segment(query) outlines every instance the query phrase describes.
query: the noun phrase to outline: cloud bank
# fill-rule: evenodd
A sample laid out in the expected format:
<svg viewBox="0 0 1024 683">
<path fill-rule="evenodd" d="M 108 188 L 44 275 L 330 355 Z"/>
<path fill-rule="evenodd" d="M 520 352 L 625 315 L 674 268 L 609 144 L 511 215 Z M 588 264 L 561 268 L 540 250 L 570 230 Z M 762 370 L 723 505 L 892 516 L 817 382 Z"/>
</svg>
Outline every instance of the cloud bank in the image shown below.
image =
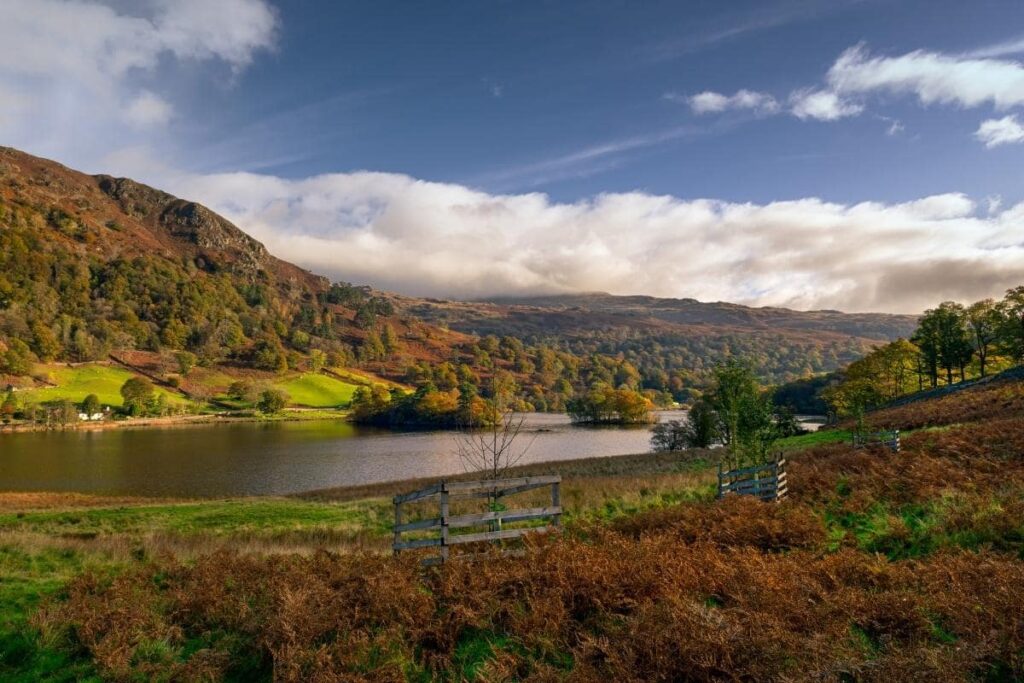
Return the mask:
<svg viewBox="0 0 1024 683">
<path fill-rule="evenodd" d="M 1024 204 L 982 216 L 973 201 L 961 194 L 943 194 L 901 204 L 836 204 L 813 198 L 755 204 L 658 196 L 637 192 L 605 194 L 573 203 L 554 203 L 544 194 L 493 195 L 459 185 L 428 182 L 397 174 L 360 172 L 294 180 L 244 173 L 178 178 L 176 190 L 218 209 L 266 244 L 274 254 L 329 276 L 420 295 L 458 297 L 599 290 L 808 308 L 915 312 L 946 298 L 968 300 L 990 296 L 1019 283 L 1024 267 Z"/>
<path fill-rule="evenodd" d="M 471 297 L 497 294 L 598 290 L 813 308 L 914 312 L 945 298 L 968 300 L 990 296 L 1019 283 L 1024 269 L 1024 204 L 1003 209 L 995 198 L 981 211 L 964 194 L 943 194 L 901 204 L 835 204 L 813 197 L 757 205 L 622 191 L 559 204 L 541 193 L 494 194 L 455 184 L 435 183 L 396 174 L 360 172 L 291 179 L 248 173 L 197 175 L 167 166 L 157 145 L 168 138 L 180 114 L 158 78 L 162 70 L 183 63 L 202 63 L 204 77 L 213 71 L 229 82 L 275 43 L 278 18 L 266 0 L 142 0 L 133 3 L 90 0 L 4 0 L 0 24 L 0 141 L 85 169 L 126 174 L 215 208 L 266 244 L 277 255 L 329 276 L 415 294 Z M 901 57 L 875 57 L 859 46 L 843 53 L 819 85 L 782 98 L 753 90 L 674 97 L 704 114 L 738 109 L 760 115 L 787 112 L 804 118 L 828 121 L 858 114 L 871 92 L 912 94 L 922 102 L 1005 108 L 1024 102 L 1023 68 L 1015 62 L 975 55 L 951 56 L 917 51 Z M 624 153 L 696 135 L 694 128 L 684 127 L 618 140 L 509 171 L 511 177 L 571 178 L 612 163 Z M 1020 119 L 1011 114 L 981 123 L 975 135 L 989 148 L 1023 141 Z M 1005 54 L 1013 46 L 990 50 L 990 57 Z"/>
</svg>

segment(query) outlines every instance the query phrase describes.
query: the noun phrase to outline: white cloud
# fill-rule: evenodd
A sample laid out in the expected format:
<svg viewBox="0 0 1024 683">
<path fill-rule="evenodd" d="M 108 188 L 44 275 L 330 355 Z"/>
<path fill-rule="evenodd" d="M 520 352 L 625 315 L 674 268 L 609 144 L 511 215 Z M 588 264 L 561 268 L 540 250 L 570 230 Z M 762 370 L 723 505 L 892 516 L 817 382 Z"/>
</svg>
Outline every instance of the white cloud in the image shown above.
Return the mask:
<svg viewBox="0 0 1024 683">
<path fill-rule="evenodd" d="M 250 64 L 256 51 L 273 47 L 277 18 L 265 0 L 154 0 L 144 3 L 110 5 L 96 0 L 4 0 L 0 25 L 0 137 L 5 143 L 40 154 L 61 157 L 65 162 L 88 168 L 113 148 L 145 142 L 143 130 L 125 130 L 124 121 L 139 129 L 168 122 L 172 117 L 172 105 L 160 96 L 154 69 L 171 59 L 216 62 L 236 73 Z"/>
<path fill-rule="evenodd" d="M 672 94 L 667 94 L 665 98 L 675 100 L 684 99 L 695 113 L 699 114 L 712 113 L 718 113 L 728 110 L 752 110 L 762 113 L 770 114 L 779 111 L 778 102 L 769 94 L 742 89 L 730 96 L 715 92 L 707 91 L 685 98 Z"/>
<path fill-rule="evenodd" d="M 864 110 L 862 105 L 844 100 L 835 93 L 827 90 L 816 90 L 808 88 L 795 91 L 790 95 L 791 114 L 803 120 L 812 119 L 823 121 L 832 121 L 860 114 Z"/>
<path fill-rule="evenodd" d="M 832 89 L 841 94 L 885 92 L 916 95 L 923 104 L 954 104 L 965 107 L 976 107 L 990 102 L 999 110 L 1024 103 L 1024 66 L 1014 61 L 953 56 L 919 50 L 897 57 L 872 56 L 862 44 L 844 51 L 828 72 L 827 78 Z"/>
<path fill-rule="evenodd" d="M 968 52 L 963 56 L 976 58 L 997 57 L 1013 54 L 1024 53 L 1024 37 L 1020 37 L 1012 40 L 982 47 Z"/>
<path fill-rule="evenodd" d="M 981 217 L 974 202 L 962 194 L 943 194 L 900 204 L 871 203 L 839 204 L 812 198 L 757 204 L 659 196 L 638 192 L 605 194 L 572 203 L 554 203 L 544 194 L 493 195 L 459 185 L 427 182 L 402 175 L 366 172 L 326 175 L 297 180 L 242 173 L 177 178 L 168 183 L 176 193 L 208 203 L 265 243 L 274 254 L 330 276 L 420 295 L 473 297 L 498 294 L 597 290 L 812 308 L 918 311 L 943 298 L 966 299 L 990 296 L 1018 282 L 1024 266 L 1024 249 L 1018 237 L 1024 227 L 1024 204 Z"/>
<path fill-rule="evenodd" d="M 984 143 L 987 148 L 992 148 L 1000 145 L 1024 142 L 1024 128 L 1015 115 L 1009 115 L 1000 119 L 991 119 L 983 121 L 974 134 L 977 139 Z"/>
<path fill-rule="evenodd" d="M 171 118 L 173 114 L 173 109 L 167 101 L 151 92 L 143 91 L 125 109 L 126 118 L 132 123 L 141 126 L 157 125 L 166 124 Z"/>
</svg>

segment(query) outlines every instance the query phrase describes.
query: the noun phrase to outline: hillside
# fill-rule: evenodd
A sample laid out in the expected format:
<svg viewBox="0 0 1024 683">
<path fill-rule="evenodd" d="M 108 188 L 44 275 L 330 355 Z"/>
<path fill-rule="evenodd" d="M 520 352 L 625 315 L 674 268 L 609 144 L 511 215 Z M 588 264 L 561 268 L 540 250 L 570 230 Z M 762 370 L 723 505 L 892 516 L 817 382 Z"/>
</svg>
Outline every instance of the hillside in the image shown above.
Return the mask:
<svg viewBox="0 0 1024 683">
<path fill-rule="evenodd" d="M 450 359 L 470 338 L 397 315 L 386 300 L 372 296 L 367 288 L 335 283 L 273 256 L 257 241 L 208 208 L 125 178 L 85 174 L 9 148 L 0 148 L 0 386 L 15 387 L 22 408 L 37 401 L 80 400 L 93 392 L 106 404 L 121 405 L 116 384 L 133 375 L 154 379 L 172 406 L 222 395 L 233 381 L 250 379 L 294 393 L 294 404 L 316 407 L 346 403 L 356 385 L 376 381 L 379 376 L 402 379 L 408 366 L 418 362 L 437 364 Z M 193 370 L 180 371 L 177 357 L 187 351 Z M 309 371 L 334 373 L 316 378 L 302 376 Z"/>
<path fill-rule="evenodd" d="M 326 279 L 272 256 L 261 244 L 211 210 L 128 179 L 86 175 L 6 147 L 0 150 L 0 340 L 23 339 L 40 359 L 82 361 L 105 358 L 111 349 L 169 350 L 189 348 L 211 363 L 229 360 L 248 365 L 286 364 L 288 350 L 304 353 L 313 347 L 340 354 L 344 365 L 359 348 L 381 316 L 409 341 L 404 350 L 409 357 L 435 361 L 448 356 L 452 345 L 466 338 L 402 321 L 358 287 L 333 286 Z M 397 364 L 386 368 L 398 374 Z"/>
<path fill-rule="evenodd" d="M 717 449 L 549 463 L 518 468 L 515 475 L 561 472 L 564 531 L 526 544 L 525 555 L 458 562 L 421 572 L 415 556 L 390 554 L 391 495 L 417 487 L 409 481 L 291 497 L 217 501 L 151 501 L 58 494 L 0 494 L 0 526 L 8 541 L 0 550 L 0 568 L 12 579 L 0 585 L 0 654 L 0 675 L 27 680 L 63 680 L 71 670 L 77 678 L 246 680 L 801 681 L 863 680 L 1010 681 L 1024 676 L 1024 562 L 1024 458 L 1024 382 L 1011 376 L 879 414 L 877 422 L 907 430 L 901 452 L 851 447 L 848 433 L 831 431 L 808 449 L 805 436 L 784 441 L 790 496 L 778 505 L 743 496 L 715 500 Z M 437 508 L 424 505 L 416 512 L 431 517 Z"/>
<path fill-rule="evenodd" d="M 270 255 L 263 245 L 208 208 L 125 178 L 87 175 L 10 148 L 0 148 L 0 381 L 40 396 L 84 397 L 79 393 L 43 391 L 54 382 L 53 363 L 114 362 L 155 380 L 180 398 L 224 402 L 226 389 L 235 380 L 249 378 L 299 390 L 296 404 L 320 406 L 352 393 L 343 386 L 323 397 L 320 379 L 298 380 L 303 373 L 333 372 L 335 380 L 354 368 L 370 376 L 444 392 L 432 405 L 454 406 L 461 391 L 507 393 L 520 409 L 561 410 L 572 397 L 600 382 L 642 391 L 657 405 L 688 400 L 702 385 L 708 369 L 730 354 L 750 359 L 763 379 L 777 382 L 841 367 L 877 343 L 908 333 L 914 321 L 908 316 L 848 315 L 833 311 L 804 312 L 674 300 L 594 294 L 485 302 L 449 302 L 419 299 L 328 280 Z M 178 371 L 178 355 L 194 354 L 195 371 Z"/>
<path fill-rule="evenodd" d="M 682 368 L 698 372 L 713 365 L 728 354 L 739 354 L 754 361 L 763 378 L 778 382 L 842 367 L 875 345 L 912 334 L 918 316 L 879 314 L 848 314 L 837 311 L 797 311 L 775 307 L 755 308 L 729 303 L 705 303 L 690 299 L 665 299 L 643 296 L 617 296 L 594 293 L 588 294 L 493 299 L 487 301 L 467 302 L 395 298 L 397 308 L 432 324 L 475 335 L 514 336 L 533 343 L 550 343 L 578 353 L 623 354 L 642 370 L 654 367 L 667 372 Z"/>
</svg>

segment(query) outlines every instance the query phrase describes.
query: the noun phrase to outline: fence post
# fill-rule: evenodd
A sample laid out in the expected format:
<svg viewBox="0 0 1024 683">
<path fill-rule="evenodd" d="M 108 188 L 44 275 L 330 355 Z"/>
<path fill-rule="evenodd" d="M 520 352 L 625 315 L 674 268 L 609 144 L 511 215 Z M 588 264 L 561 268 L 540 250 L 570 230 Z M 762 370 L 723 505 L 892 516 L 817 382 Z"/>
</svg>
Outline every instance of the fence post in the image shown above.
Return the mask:
<svg viewBox="0 0 1024 683">
<path fill-rule="evenodd" d="M 718 465 L 718 489 L 717 498 L 722 500 L 723 496 L 723 463 L 720 461 Z"/>
<path fill-rule="evenodd" d="M 396 557 L 400 552 L 397 546 L 401 541 L 401 532 L 399 528 L 402 523 L 402 516 L 401 507 L 402 503 L 398 501 L 396 496 L 394 503 L 395 507 L 395 522 L 393 543 L 394 547 L 393 553 Z"/>
<path fill-rule="evenodd" d="M 440 555 L 442 563 L 448 561 L 449 551 L 448 541 L 449 527 L 449 495 L 446 483 L 442 481 L 442 489 L 440 495 L 441 538 Z"/>
<path fill-rule="evenodd" d="M 894 437 L 894 450 L 898 453 L 901 449 L 899 430 L 897 429 L 893 431 Z"/>
<path fill-rule="evenodd" d="M 560 483 L 555 481 L 552 485 L 551 495 L 552 497 L 552 506 L 556 508 L 560 508 Z M 561 513 L 559 512 L 552 516 L 552 525 L 556 528 L 561 528 Z"/>
</svg>

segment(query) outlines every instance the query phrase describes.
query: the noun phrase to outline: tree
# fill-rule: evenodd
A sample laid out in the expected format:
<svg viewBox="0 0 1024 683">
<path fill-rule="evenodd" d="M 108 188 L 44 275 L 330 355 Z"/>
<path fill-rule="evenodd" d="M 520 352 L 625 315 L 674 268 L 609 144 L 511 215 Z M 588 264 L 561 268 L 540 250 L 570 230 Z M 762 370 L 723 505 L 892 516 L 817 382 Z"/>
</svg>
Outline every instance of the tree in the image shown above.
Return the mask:
<svg viewBox="0 0 1024 683">
<path fill-rule="evenodd" d="M 477 474 L 488 480 L 500 479 L 506 476 L 509 470 L 519 462 L 532 445 L 537 436 L 535 433 L 523 446 L 516 443 L 522 432 L 525 420 L 524 416 L 515 414 L 510 410 L 501 410 L 489 401 L 488 408 L 492 413 L 488 419 L 488 428 L 484 430 L 462 430 L 456 440 L 457 454 L 466 470 Z"/>
<path fill-rule="evenodd" d="M 681 420 L 671 420 L 664 422 L 660 422 L 654 426 L 652 430 L 651 443 L 652 450 L 656 452 L 669 452 L 680 451 L 687 447 L 688 444 L 685 437 L 685 423 Z"/>
<path fill-rule="evenodd" d="M 99 413 L 102 409 L 99 398 L 96 394 L 88 394 L 83 400 L 81 406 L 82 412 L 90 416 L 94 414 Z"/>
<path fill-rule="evenodd" d="M 154 394 L 154 389 L 153 385 L 147 378 L 141 377 L 131 377 L 121 386 L 120 393 L 123 399 L 123 407 L 132 415 L 140 415 L 144 413 L 148 405 L 152 401 Z"/>
<path fill-rule="evenodd" d="M 392 395 L 385 386 L 376 384 L 371 387 L 359 386 L 354 393 L 350 406 L 355 420 L 360 421 L 367 421 L 383 412 L 391 402 Z"/>
<path fill-rule="evenodd" d="M 1000 319 L 998 330 L 998 343 L 1005 353 L 1018 362 L 1024 362 L 1024 285 L 1006 291 L 1005 297 L 997 304 L 997 309 Z"/>
<path fill-rule="evenodd" d="M 197 360 L 196 354 L 186 351 L 179 351 L 174 355 L 178 365 L 179 373 L 183 376 L 187 376 L 190 371 L 195 367 Z"/>
<path fill-rule="evenodd" d="M 651 403 L 643 394 L 624 387 L 617 389 L 601 382 L 600 381 L 584 394 L 567 402 L 567 411 L 574 422 L 600 424 L 639 424 L 651 421 Z"/>
<path fill-rule="evenodd" d="M 383 327 L 381 339 L 384 349 L 387 356 L 393 356 L 399 349 L 400 343 L 397 335 L 394 329 L 390 323 L 386 323 Z"/>
<path fill-rule="evenodd" d="M 997 340 L 1000 323 L 1000 316 L 993 299 L 985 299 L 969 306 L 966 310 L 966 320 L 970 333 L 973 350 L 979 361 L 981 378 L 986 376 L 986 366 L 989 356 L 990 347 Z"/>
<path fill-rule="evenodd" d="M 259 393 L 255 384 L 249 380 L 238 380 L 229 385 L 227 391 L 227 395 L 236 400 L 247 403 L 252 403 L 256 401 Z"/>
<path fill-rule="evenodd" d="M 0 353 L 0 373 L 4 373 L 14 375 L 26 375 L 30 373 L 32 368 L 32 364 L 34 360 L 32 352 L 26 343 L 19 339 L 15 338 L 8 341 L 6 350 Z"/>
<path fill-rule="evenodd" d="M 279 373 L 287 370 L 287 356 L 283 347 L 278 337 L 274 336 L 269 336 L 260 340 L 256 345 L 253 352 L 253 362 L 256 368 L 274 371 Z"/>
<path fill-rule="evenodd" d="M 955 302 L 948 301 L 942 303 L 936 308 L 925 311 L 914 339 L 933 369 L 933 387 L 936 383 L 936 367 L 946 370 L 946 384 L 952 384 L 954 370 L 959 370 L 962 381 L 964 377 L 964 369 L 972 354 L 972 348 L 966 325 L 966 312 L 963 306 Z"/>
<path fill-rule="evenodd" d="M 41 321 L 37 320 L 31 324 L 31 329 L 33 340 L 32 345 L 37 356 L 44 362 L 48 362 L 53 360 L 58 357 L 62 349 L 60 343 L 50 327 L 44 324 Z"/>
<path fill-rule="evenodd" d="M 715 368 L 715 381 L 708 398 L 709 403 L 717 415 L 719 428 L 723 441 L 728 447 L 733 465 L 758 464 L 767 460 L 768 453 L 778 436 L 770 396 L 762 391 L 750 366 L 743 362 L 731 359 Z"/>
<path fill-rule="evenodd" d="M 289 397 L 285 392 L 280 390 L 271 388 L 263 391 L 260 396 L 257 406 L 260 411 L 266 414 L 272 414 L 280 412 L 287 404 Z"/>
<path fill-rule="evenodd" d="M 924 372 L 928 377 L 932 387 L 936 387 L 938 383 L 939 353 L 939 336 L 936 317 L 929 314 L 929 310 L 920 320 L 917 328 L 911 338 L 911 342 L 917 346 L 920 352 L 922 361 L 921 365 Z"/>
<path fill-rule="evenodd" d="M 65 399 L 54 404 L 50 411 L 50 415 L 55 422 L 61 426 L 65 427 L 78 421 L 78 411 L 74 403 L 69 400 Z"/>
<path fill-rule="evenodd" d="M 314 373 L 319 373 L 325 366 L 327 362 L 327 355 L 323 350 L 317 349 L 312 349 L 309 354 L 309 360 L 308 362 L 310 371 Z"/>
<path fill-rule="evenodd" d="M 9 423 L 17 411 L 17 402 L 13 391 L 8 391 L 2 403 L 0 403 L 0 418 L 5 423 Z"/>
<path fill-rule="evenodd" d="M 719 440 L 718 419 L 711 405 L 706 400 L 698 400 L 688 412 L 686 422 L 684 426 L 684 437 L 687 446 L 694 448 L 708 448 Z"/>
</svg>

